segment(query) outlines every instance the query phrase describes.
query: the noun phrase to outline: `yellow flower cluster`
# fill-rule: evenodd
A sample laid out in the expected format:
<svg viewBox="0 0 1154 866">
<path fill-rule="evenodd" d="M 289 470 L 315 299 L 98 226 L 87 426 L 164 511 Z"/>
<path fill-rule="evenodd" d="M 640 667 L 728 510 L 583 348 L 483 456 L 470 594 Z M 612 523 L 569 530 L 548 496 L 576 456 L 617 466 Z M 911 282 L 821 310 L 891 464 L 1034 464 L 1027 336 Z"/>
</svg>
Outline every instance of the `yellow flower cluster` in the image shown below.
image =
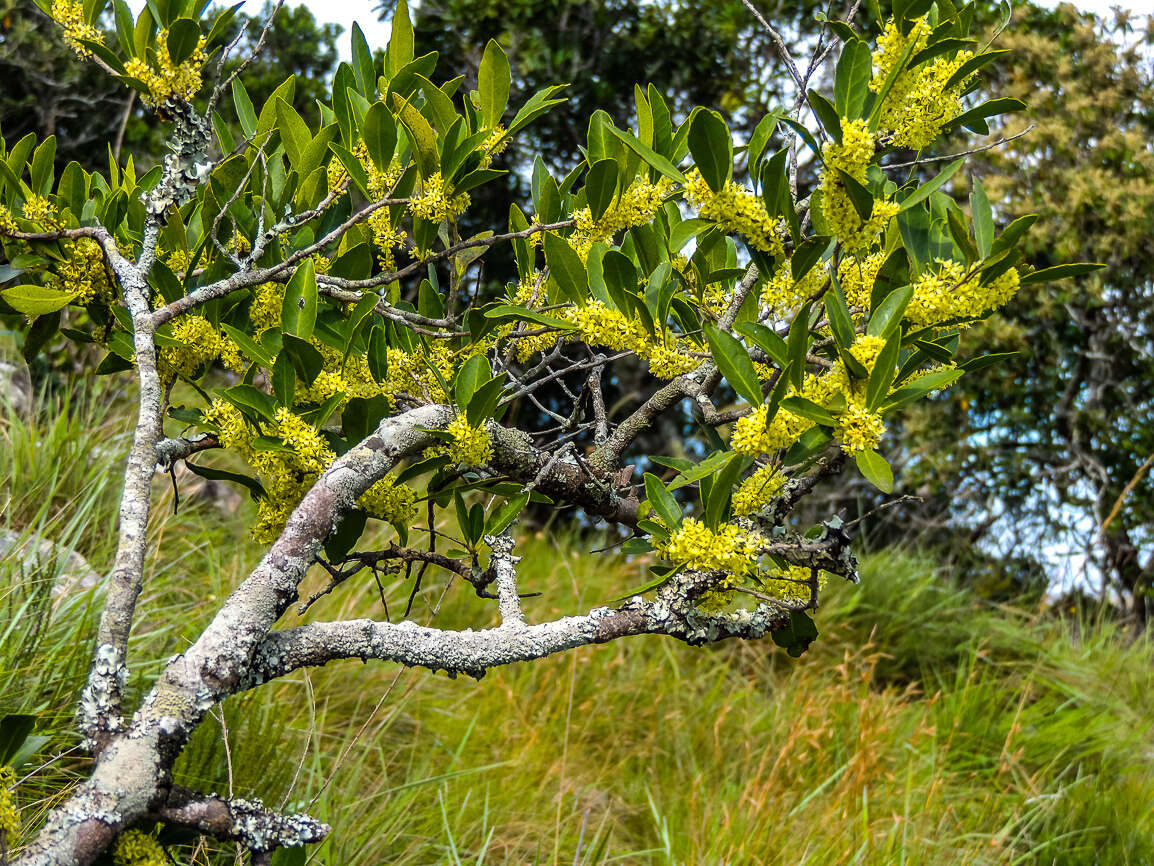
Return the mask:
<svg viewBox="0 0 1154 866">
<path fill-rule="evenodd" d="M 481 144 L 478 150 L 483 154 L 479 165 L 482 169 L 490 167 L 494 158 L 503 152 L 508 146 L 512 138 L 504 138 L 505 128 L 502 124 L 498 123 L 487 138 Z"/>
<path fill-rule="evenodd" d="M 755 570 L 762 539 L 757 533 L 748 532 L 733 524 L 726 524 L 715 532 L 696 519 L 686 518 L 666 543 L 658 541 L 655 545 L 667 561 L 694 571 L 724 571 L 736 576 Z"/>
<path fill-rule="evenodd" d="M 560 316 L 576 326 L 583 340 L 590 346 L 600 346 L 615 351 L 630 351 L 649 362 L 651 373 L 661 378 L 673 378 L 696 368 L 701 361 L 678 349 L 681 348 L 667 331 L 656 341 L 651 339 L 639 320 L 626 318 L 621 312 L 611 309 L 599 300 L 594 300 L 583 307 L 574 307 L 561 312 Z"/>
<path fill-rule="evenodd" d="M 791 264 L 788 258 L 784 263 L 763 286 L 761 292 L 761 306 L 768 315 L 779 320 L 796 310 L 804 300 L 816 294 L 828 279 L 825 268 L 819 264 L 815 266 L 799 280 L 795 281 L 792 275 Z"/>
<path fill-rule="evenodd" d="M 412 520 L 417 515 L 416 494 L 410 487 L 397 484 L 394 478 L 386 477 L 373 484 L 358 500 L 358 506 L 371 516 L 390 523 L 405 524 Z"/>
<path fill-rule="evenodd" d="M 154 837 L 139 830 L 133 829 L 125 832 L 117 839 L 113 852 L 113 861 L 116 866 L 167 866 L 168 862 L 164 849 Z"/>
<path fill-rule="evenodd" d="M 252 530 L 253 538 L 260 542 L 270 542 L 278 536 L 289 516 L 317 475 L 324 471 L 335 457 L 322 436 L 301 417 L 284 408 L 277 410 L 271 435 L 278 436 L 289 451 L 256 449 L 253 443 L 256 434 L 248 425 L 239 411 L 225 400 L 215 399 L 204 414 L 204 422 L 218 430 L 221 443 L 244 459 L 257 473 L 268 495 L 259 501 L 257 521 Z"/>
<path fill-rule="evenodd" d="M 828 167 L 822 178 L 822 203 L 824 216 L 836 236 L 848 250 L 854 251 L 869 247 L 899 210 L 899 206 L 890 200 L 874 200 L 870 218 L 863 221 L 852 203 L 843 180 L 837 171 L 839 169 L 861 183 L 866 183 L 866 170 L 875 152 L 875 138 L 869 131 L 867 120 L 842 121 L 842 143 L 829 143 L 824 151 Z"/>
<path fill-rule="evenodd" d="M 12 235 L 19 230 L 10 210 L 6 206 L 0 205 L 0 234 Z"/>
<path fill-rule="evenodd" d="M 111 300 L 114 295 L 114 289 L 105 264 L 102 250 L 97 242 L 88 238 L 83 238 L 73 242 L 65 242 L 61 245 L 69 255 L 68 260 L 60 265 L 50 281 L 59 281 L 58 289 L 78 295 L 73 302 L 82 305 L 96 299 Z"/>
<path fill-rule="evenodd" d="M 597 220 L 593 220 L 590 209 L 586 207 L 572 213 L 577 228 L 569 241 L 583 259 L 595 242 L 609 241 L 617 232 L 650 222 L 656 214 L 672 186 L 672 181 L 663 177 L 655 184 L 640 179 L 636 181 L 615 200 Z"/>
<path fill-rule="evenodd" d="M 192 261 L 192 252 L 184 249 L 177 249 L 167 254 L 164 258 L 165 264 L 175 275 L 180 276 L 185 275 Z"/>
<path fill-rule="evenodd" d="M 421 193 L 410 200 L 409 209 L 413 216 L 422 218 L 432 222 L 453 221 L 466 210 L 470 203 L 470 196 L 465 193 L 450 197 L 445 194 L 445 182 L 438 171 L 423 182 Z"/>
<path fill-rule="evenodd" d="M 382 271 L 390 272 L 396 269 L 396 250 L 404 248 L 406 233 L 400 226 L 393 226 L 390 209 L 382 207 L 371 214 L 367 222 L 372 232 L 374 245 L 377 249 L 377 261 Z"/>
<path fill-rule="evenodd" d="M 960 94 L 967 84 L 965 79 L 947 90 L 946 84 L 959 68 L 973 56 L 972 52 L 964 51 L 951 56 L 941 55 L 912 69 L 907 69 L 898 75 L 882 106 L 879 129 L 892 135 L 892 141 L 896 146 L 920 150 L 932 142 L 944 126 L 961 112 Z M 877 42 L 877 48 L 873 53 L 873 62 L 877 69 L 870 82 L 870 89 L 879 94 L 895 65 L 912 43 L 911 56 L 926 47 L 931 28 L 924 16 L 904 36 L 894 20 L 890 19 Z"/>
<path fill-rule="evenodd" d="M 804 604 L 811 599 L 811 590 L 805 583 L 811 579 L 811 569 L 804 566 L 791 565 L 783 569 L 775 569 L 762 576 L 760 589 L 790 604 Z M 827 581 L 825 572 L 818 572 L 818 590 L 823 589 Z"/>
<path fill-rule="evenodd" d="M 690 202 L 697 210 L 699 215 L 716 223 L 723 231 L 742 235 L 751 247 L 773 256 L 783 255 L 784 247 L 778 221 L 770 217 L 760 197 L 731 180 L 727 181 L 723 189 L 717 193 L 713 192 L 696 168 L 687 175 L 686 193 Z"/>
<path fill-rule="evenodd" d="M 0 766 L 0 841 L 9 850 L 13 847 L 20 831 L 20 824 L 18 811 L 16 807 L 12 789 L 16 781 L 16 774 L 12 767 L 6 766 Z"/>
<path fill-rule="evenodd" d="M 211 362 L 235 345 L 218 331 L 207 319 L 199 315 L 187 314 L 173 322 L 171 337 L 183 343 L 182 347 L 165 347 L 161 349 L 158 360 L 158 368 L 163 378 L 169 380 L 178 376 L 190 378 L 207 363 Z"/>
<path fill-rule="evenodd" d="M 980 284 L 976 267 L 968 269 L 960 263 L 946 260 L 936 260 L 934 269 L 928 270 L 914 282 L 914 295 L 905 313 L 906 317 L 918 325 L 929 326 L 960 318 L 976 318 L 1005 303 L 1017 293 L 1020 280 L 1017 270 L 1012 267 L 985 287 Z"/>
<path fill-rule="evenodd" d="M 852 256 L 845 256 L 839 265 L 838 276 L 849 307 L 859 307 L 868 312 L 871 306 L 871 297 L 877 275 L 885 259 L 885 253 L 878 252 L 860 260 Z"/>
<path fill-rule="evenodd" d="M 22 213 L 24 218 L 37 223 L 46 231 L 55 231 L 63 228 L 64 224 L 55 205 L 49 199 L 37 194 L 33 194 L 26 199 L 22 206 Z"/>
<path fill-rule="evenodd" d="M 92 52 L 82 45 L 80 40 L 102 43 L 103 37 L 99 30 L 85 21 L 83 4 L 77 0 L 54 0 L 51 9 L 51 17 L 61 27 L 66 44 L 82 59 L 87 59 L 92 56 Z"/>
<path fill-rule="evenodd" d="M 479 467 L 486 463 L 493 455 L 491 438 L 485 423 L 473 428 L 464 415 L 460 414 L 450 424 L 448 431 L 453 438 L 449 446 L 449 456 L 456 463 L 470 467 Z"/>
<path fill-rule="evenodd" d="M 205 49 L 206 40 L 204 36 L 200 37 L 196 48 L 186 60 L 179 64 L 173 64 L 167 48 L 168 30 L 161 30 L 157 36 L 155 56 L 159 66 L 153 67 L 140 58 L 132 58 L 125 65 L 127 75 L 140 81 L 147 86 L 149 92 L 141 97 L 145 104 L 155 108 L 170 99 L 185 103 L 191 102 L 202 86 L 202 70 L 207 61 Z"/>
<path fill-rule="evenodd" d="M 732 503 L 734 513 L 738 516 L 747 516 L 756 512 L 773 500 L 783 490 L 785 478 L 776 466 L 768 465 L 759 469 L 741 484 L 733 494 Z"/>
<path fill-rule="evenodd" d="M 287 408 L 281 407 L 276 410 L 274 418 L 277 425 L 279 435 L 284 445 L 293 450 L 300 470 L 308 473 L 319 474 L 325 470 L 335 457 L 327 443 L 311 425 Z"/>
<path fill-rule="evenodd" d="M 849 450 L 861 450 L 860 443 L 871 439 L 875 445 L 885 429 L 880 416 L 864 409 L 868 380 L 853 380 L 839 359 L 832 367 L 820 376 L 807 375 L 800 391 L 789 391 L 820 405 L 827 405 L 836 394 L 845 397 L 847 407 L 834 434 Z M 780 407 L 772 421 L 767 423 L 768 405 L 764 403 L 750 415 L 741 418 L 735 423 L 731 443 L 734 451 L 751 456 L 770 454 L 793 445 L 815 422 Z M 886 342 L 878 337 L 860 336 L 850 350 L 851 354 L 870 372 Z"/>
<path fill-rule="evenodd" d="M 875 449 L 886 428 L 880 414 L 870 411 L 856 402 L 850 400 L 845 410 L 838 419 L 838 425 L 835 429 L 835 436 L 845 451 L 855 454 L 861 451 Z"/>
</svg>

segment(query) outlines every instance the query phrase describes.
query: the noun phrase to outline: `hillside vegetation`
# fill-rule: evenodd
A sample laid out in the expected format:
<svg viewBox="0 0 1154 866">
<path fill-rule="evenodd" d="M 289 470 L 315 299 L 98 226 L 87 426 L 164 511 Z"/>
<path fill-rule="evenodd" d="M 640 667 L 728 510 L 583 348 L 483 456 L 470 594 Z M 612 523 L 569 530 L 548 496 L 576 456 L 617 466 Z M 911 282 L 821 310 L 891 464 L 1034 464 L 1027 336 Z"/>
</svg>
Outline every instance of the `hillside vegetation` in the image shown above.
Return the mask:
<svg viewBox="0 0 1154 866">
<path fill-rule="evenodd" d="M 838 588 L 817 617 L 821 638 L 802 659 L 791 659 L 769 641 L 695 649 L 654 638 L 583 649 L 539 663 L 498 670 L 479 682 L 380 665 L 340 664 L 226 703 L 224 716 L 201 728 L 178 766 L 180 776 L 202 789 L 264 796 L 293 810 L 306 809 L 336 828 L 311 861 L 325 864 L 533 863 L 747 864 L 758 863 L 1154 863 L 1154 649 L 1148 639 L 1132 641 L 1108 622 L 980 604 L 915 553 L 884 552 L 866 558 L 862 585 Z M 33 420 L 0 408 L 0 529 L 57 542 L 102 569 L 110 559 L 128 421 L 110 392 L 46 400 Z M 71 731 L 72 703 L 85 675 L 96 614 L 90 591 L 53 594 L 55 563 L 31 564 L 12 554 L 0 561 L 0 713 L 33 712 L 49 742 L 19 776 L 24 831 L 34 827 L 85 768 Z M 250 502 L 232 511 L 184 486 L 176 515 L 170 498 L 155 512 L 151 531 L 167 553 L 151 563 L 131 654 L 141 681 L 203 626 L 203 620 L 259 555 L 244 533 Z M 598 539 L 555 538 L 546 530 L 522 540 L 522 587 L 542 594 L 526 602 L 528 616 L 544 618 L 605 603 L 645 580 L 638 563 L 610 553 L 588 555 Z M 383 616 L 382 596 L 395 619 L 403 613 L 412 585 L 385 575 L 380 592 L 368 573 L 316 604 L 305 618 Z M 480 603 L 469 590 L 429 571 L 411 617 L 449 627 L 476 622 Z M 183 842 L 177 863 L 232 862 L 232 857 Z"/>
</svg>

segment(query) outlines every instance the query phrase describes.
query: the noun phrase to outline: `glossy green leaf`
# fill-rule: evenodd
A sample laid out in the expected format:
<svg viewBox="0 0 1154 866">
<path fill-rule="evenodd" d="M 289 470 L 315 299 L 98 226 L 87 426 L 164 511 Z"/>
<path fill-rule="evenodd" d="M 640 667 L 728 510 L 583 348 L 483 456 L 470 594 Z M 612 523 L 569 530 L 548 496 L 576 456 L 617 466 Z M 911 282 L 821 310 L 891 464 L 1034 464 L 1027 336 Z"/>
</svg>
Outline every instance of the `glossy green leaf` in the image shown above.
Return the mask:
<svg viewBox="0 0 1154 866">
<path fill-rule="evenodd" d="M 478 89 L 483 122 L 486 128 L 493 128 L 500 122 L 508 103 L 511 79 L 510 65 L 504 50 L 496 41 L 490 40 L 485 48 L 478 71 Z"/>
<path fill-rule="evenodd" d="M 892 492 L 894 480 L 892 470 L 887 461 L 876 452 L 871 450 L 857 452 L 854 458 L 857 467 L 862 476 L 882 492 L 887 494 Z"/>
<path fill-rule="evenodd" d="M 723 523 L 731 500 L 734 486 L 743 471 L 746 461 L 740 454 L 730 452 L 727 456 L 727 460 L 714 476 L 707 500 L 704 504 L 705 525 L 711 529 L 715 529 Z"/>
<path fill-rule="evenodd" d="M 872 412 L 877 410 L 885 400 L 893 382 L 900 354 L 901 344 L 901 336 L 900 331 L 895 330 L 889 337 L 876 359 L 868 379 L 866 407 Z"/>
<path fill-rule="evenodd" d="M 841 122 L 837 111 L 829 101 L 816 90 L 810 89 L 807 93 L 807 98 L 810 106 L 821 125 L 835 142 L 840 143 L 842 136 Z"/>
<path fill-rule="evenodd" d="M 178 18 L 169 25 L 167 39 L 167 51 L 173 64 L 180 64 L 192 56 L 197 46 L 201 34 L 198 22 L 188 18 Z"/>
<path fill-rule="evenodd" d="M 618 181 L 618 162 L 610 157 L 598 161 L 589 169 L 585 185 L 586 200 L 593 220 L 598 220 L 607 210 L 617 193 Z"/>
<path fill-rule="evenodd" d="M 589 296 L 588 274 L 580 257 L 567 240 L 552 231 L 544 234 L 543 247 L 550 274 L 566 297 L 575 304 L 583 306 L 587 303 Z"/>
<path fill-rule="evenodd" d="M 856 336 L 854 326 L 844 299 L 839 287 L 835 285 L 826 292 L 824 300 L 828 316 L 835 340 L 838 346 L 848 350 L 854 343 Z"/>
<path fill-rule="evenodd" d="M 392 114 L 382 102 L 374 102 L 366 112 L 361 130 L 364 143 L 371 159 L 377 168 L 382 172 L 387 170 L 393 157 L 397 142 L 396 122 Z"/>
<path fill-rule="evenodd" d="M 958 159 L 951 163 L 937 175 L 916 190 L 901 203 L 901 210 L 907 210 L 925 200 L 951 178 L 960 168 L 964 164 L 964 159 Z"/>
<path fill-rule="evenodd" d="M 677 182 L 684 184 L 686 180 L 684 175 L 670 160 L 656 152 L 629 133 L 611 125 L 606 127 L 608 131 L 621 140 L 650 166 L 666 177 Z"/>
<path fill-rule="evenodd" d="M 791 324 L 787 340 L 787 344 L 789 360 L 789 373 L 793 384 L 796 389 L 800 390 L 804 382 L 805 369 L 809 343 L 809 315 L 808 306 L 803 305 Z"/>
<path fill-rule="evenodd" d="M 732 138 L 727 125 L 717 112 L 706 110 L 696 111 L 691 121 L 687 140 L 692 157 L 702 176 L 713 192 L 720 192 L 732 174 L 733 152 Z"/>
<path fill-rule="evenodd" d="M 294 403 L 294 396 L 296 381 L 296 373 L 289 353 L 281 352 L 273 366 L 271 378 L 274 395 L 281 406 L 292 407 Z"/>
<path fill-rule="evenodd" d="M 798 396 L 785 397 L 780 403 L 781 407 L 796 415 L 809 419 L 819 424 L 831 427 L 836 426 L 837 420 L 829 410 L 806 398 Z"/>
<path fill-rule="evenodd" d="M 863 114 L 872 68 L 871 52 L 867 43 L 860 39 L 854 38 L 844 44 L 835 72 L 834 85 L 835 98 L 834 103 L 837 112 L 841 117 L 852 120 L 860 118 Z"/>
<path fill-rule="evenodd" d="M 994 229 L 992 211 L 986 194 L 979 178 L 975 176 L 973 180 L 973 191 L 970 199 L 972 219 L 977 249 L 982 258 L 989 256 L 992 248 Z"/>
<path fill-rule="evenodd" d="M 484 533 L 488 535 L 498 535 L 512 523 L 528 503 L 531 494 L 522 493 L 508 499 L 500 506 L 490 514 L 486 522 Z"/>
<path fill-rule="evenodd" d="M 871 314 L 867 327 L 867 335 L 888 338 L 890 333 L 899 328 L 905 311 L 915 291 L 911 285 L 892 292 L 886 296 Z"/>
<path fill-rule="evenodd" d="M 471 398 L 479 386 L 490 379 L 492 374 L 487 358 L 482 354 L 477 354 L 470 357 L 460 368 L 453 382 L 453 395 L 454 401 L 459 408 L 463 410 L 467 407 Z"/>
<path fill-rule="evenodd" d="M 646 495 L 648 501 L 656 513 L 670 530 L 676 529 L 680 525 L 682 518 L 681 508 L 676 499 L 661 480 L 656 476 L 650 473 L 645 473 L 644 480 Z"/>
<path fill-rule="evenodd" d="M 735 329 L 768 355 L 778 366 L 784 368 L 788 362 L 788 348 L 785 340 L 770 328 L 764 325 L 750 321 L 736 323 Z"/>
<path fill-rule="evenodd" d="M 306 340 L 312 336 L 317 316 L 317 285 L 312 258 L 306 258 L 297 267 L 287 285 L 282 306 L 282 331 Z"/>
<path fill-rule="evenodd" d="M 8 305 L 19 312 L 29 316 L 39 316 L 55 312 L 65 307 L 80 295 L 77 291 L 68 292 L 32 284 L 23 284 L 0 291 L 0 295 Z"/>
<path fill-rule="evenodd" d="M 1071 263 L 1051 267 L 1032 272 L 1021 278 L 1020 285 L 1029 285 L 1049 282 L 1076 276 L 1080 276 L 1103 269 L 1106 265 L 1099 263 Z"/>
<path fill-rule="evenodd" d="M 755 406 L 759 406 L 762 401 L 761 385 L 752 362 L 746 349 L 736 338 L 708 323 L 705 327 L 705 334 L 710 347 L 712 357 L 724 377 L 739 395 Z"/>
</svg>

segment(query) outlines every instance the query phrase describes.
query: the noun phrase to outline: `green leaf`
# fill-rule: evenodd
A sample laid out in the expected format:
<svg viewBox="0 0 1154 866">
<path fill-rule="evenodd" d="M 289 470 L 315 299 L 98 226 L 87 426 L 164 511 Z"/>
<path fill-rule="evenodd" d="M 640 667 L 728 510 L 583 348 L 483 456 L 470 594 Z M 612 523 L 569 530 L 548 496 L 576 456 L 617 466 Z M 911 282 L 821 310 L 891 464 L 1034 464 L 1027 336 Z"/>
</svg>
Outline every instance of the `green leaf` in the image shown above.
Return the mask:
<svg viewBox="0 0 1154 866">
<path fill-rule="evenodd" d="M 233 79 L 231 87 L 234 105 L 242 130 L 247 137 L 252 137 L 256 134 L 257 118 L 253 104 L 240 78 Z"/>
<path fill-rule="evenodd" d="M 324 358 L 318 350 L 310 343 L 289 333 L 282 333 L 282 354 L 287 354 L 298 376 L 308 385 L 312 385 L 324 366 Z"/>
<path fill-rule="evenodd" d="M 834 86 L 835 98 L 834 103 L 837 113 L 850 121 L 862 117 L 872 70 L 871 52 L 867 43 L 857 38 L 845 43 L 836 68 Z"/>
<path fill-rule="evenodd" d="M 907 210 L 925 200 L 955 174 L 965 161 L 963 157 L 953 162 L 932 179 L 921 186 L 901 203 L 901 211 Z"/>
<path fill-rule="evenodd" d="M 1026 104 L 1020 100 L 1008 98 L 990 100 L 954 118 L 947 126 L 945 132 L 962 126 L 983 135 L 989 134 L 989 127 L 986 122 L 986 118 L 1012 112 L 1022 111 L 1027 108 Z"/>
<path fill-rule="evenodd" d="M 913 286 L 907 286 L 890 293 L 885 297 L 871 314 L 867 327 L 867 335 L 888 338 L 889 334 L 900 327 L 903 315 L 914 293 Z"/>
<path fill-rule="evenodd" d="M 796 658 L 803 654 L 818 636 L 818 631 L 812 619 L 805 613 L 801 611 L 789 611 L 790 623 L 786 627 L 775 630 L 771 634 L 775 644 L 786 649 L 790 656 Z"/>
<path fill-rule="evenodd" d="M 313 140 L 307 124 L 291 104 L 279 98 L 276 102 L 277 127 L 280 132 L 290 164 L 299 171 L 303 170 L 304 156 Z"/>
<path fill-rule="evenodd" d="M 198 22 L 188 18 L 178 18 L 169 25 L 167 39 L 167 51 L 171 60 L 174 65 L 180 64 L 191 57 L 197 46 L 200 36 L 200 28 Z"/>
<path fill-rule="evenodd" d="M 1005 353 L 993 353 L 972 358 L 961 365 L 959 368 L 965 372 L 974 372 L 1010 359 L 1021 354 L 1017 352 L 1007 352 Z"/>
<path fill-rule="evenodd" d="M 349 175 L 353 183 L 365 198 L 371 197 L 368 190 L 368 179 L 363 167 L 355 155 L 345 147 L 334 142 L 330 142 L 329 146 Z"/>
<path fill-rule="evenodd" d="M 503 373 L 479 385 L 465 407 L 467 422 L 475 428 L 487 420 L 494 417 L 497 412 L 499 402 L 503 393 L 505 384 L 505 375 Z"/>
<path fill-rule="evenodd" d="M 856 336 L 854 326 L 839 286 L 835 285 L 825 295 L 825 306 L 836 343 L 842 348 L 848 349 L 853 345 Z"/>
<path fill-rule="evenodd" d="M 511 319 L 528 321 L 548 327 L 570 330 L 575 327 L 572 323 L 549 315 L 531 310 L 523 306 L 504 304 L 487 309 L 483 314 L 486 318 L 497 319 Z"/>
<path fill-rule="evenodd" d="M 387 354 L 388 346 L 384 328 L 379 322 L 371 328 L 367 344 L 367 363 L 370 374 L 376 383 L 384 384 L 387 378 L 388 364 Z"/>
<path fill-rule="evenodd" d="M 877 411 L 888 395 L 894 378 L 900 354 L 901 342 L 901 336 L 900 331 L 895 330 L 890 336 L 879 354 L 870 373 L 867 389 L 867 409 L 872 412 Z"/>
<path fill-rule="evenodd" d="M 680 525 L 682 518 L 681 508 L 676 499 L 661 480 L 651 473 L 645 473 L 644 478 L 647 499 L 654 510 L 670 530 L 676 529 Z"/>
<path fill-rule="evenodd" d="M 795 317 L 790 327 L 787 342 L 790 376 L 795 389 L 800 390 L 803 386 L 809 343 L 809 308 L 804 304 Z"/>
<path fill-rule="evenodd" d="M 872 213 L 874 202 L 873 196 L 866 187 L 846 172 L 839 168 L 837 172 L 854 207 L 859 217 L 863 222 L 867 221 Z"/>
<path fill-rule="evenodd" d="M 23 284 L 0 291 L 0 297 L 14 309 L 28 316 L 39 316 L 55 312 L 65 307 L 80 295 L 78 291 L 67 292 L 32 284 Z"/>
<path fill-rule="evenodd" d="M 421 177 L 426 180 L 438 171 L 439 157 L 437 146 L 437 135 L 430 123 L 417 109 L 397 95 L 392 94 L 393 103 L 413 147 L 414 156 Z"/>
<path fill-rule="evenodd" d="M 543 241 L 543 247 L 550 274 L 568 299 L 579 306 L 585 306 L 589 297 L 588 273 L 580 257 L 567 240 L 553 232 L 546 232 Z"/>
<path fill-rule="evenodd" d="M 840 144 L 842 136 L 841 122 L 836 109 L 827 99 L 815 90 L 811 89 L 807 93 L 808 101 L 815 115 L 825 130 L 835 142 Z"/>
<path fill-rule="evenodd" d="M 1049 282 L 1082 275 L 1103 269 L 1106 265 L 1099 263 L 1070 263 L 1051 267 L 1032 272 L 1021 278 L 1020 285 L 1028 285 Z"/>
<path fill-rule="evenodd" d="M 226 334 L 241 350 L 247 356 L 265 367 L 271 367 L 273 363 L 271 354 L 262 346 L 246 333 L 226 323 L 222 323 L 221 328 Z"/>
<path fill-rule="evenodd" d="M 415 36 L 406 0 L 398 0 L 392 19 L 391 33 L 387 51 L 387 66 L 389 73 L 394 75 L 412 60 L 414 56 Z"/>
<path fill-rule="evenodd" d="M 833 427 L 837 425 L 837 420 L 829 410 L 806 398 L 794 395 L 784 398 L 780 404 L 782 408 L 787 410 L 798 416 L 803 417 L 825 426 Z"/>
<path fill-rule="evenodd" d="M 784 368 L 788 362 L 788 348 L 785 340 L 767 326 L 754 322 L 737 322 L 735 329 L 754 344 L 764 351 L 779 367 Z"/>
<path fill-rule="evenodd" d="M 290 354 L 283 351 L 277 358 L 272 370 L 272 387 L 278 403 L 282 406 L 291 408 L 293 406 L 296 381 L 296 374 Z"/>
<path fill-rule="evenodd" d="M 1038 219 L 1038 214 L 1029 214 L 1016 219 L 1012 222 L 992 244 L 991 255 L 996 255 L 1016 245 L 1021 238 Z"/>
<path fill-rule="evenodd" d="M 221 397 L 249 416 L 262 418 L 267 421 L 273 422 L 277 405 L 273 397 L 250 385 L 242 384 L 217 391 Z"/>
<path fill-rule="evenodd" d="M 998 57 L 1007 53 L 1007 50 L 997 50 L 986 52 L 973 57 L 961 65 L 951 76 L 943 87 L 943 91 L 948 91 L 952 89 L 971 74 Z"/>
<path fill-rule="evenodd" d="M 910 60 L 909 64 L 911 69 L 929 60 L 946 53 L 955 53 L 966 49 L 974 43 L 972 39 L 945 38 L 931 44 L 914 55 Z"/>
<path fill-rule="evenodd" d="M 942 370 L 922 376 L 912 384 L 898 389 L 891 394 L 883 405 L 882 411 L 887 412 L 916 400 L 934 391 L 946 388 L 962 376 L 964 371 L 960 369 Z"/>
<path fill-rule="evenodd" d="M 992 212 L 989 202 L 980 180 L 976 175 L 973 179 L 973 189 L 971 197 L 971 209 L 976 245 L 979 253 L 982 258 L 989 256 L 992 248 L 994 228 Z"/>
<path fill-rule="evenodd" d="M 396 123 L 392 114 L 382 102 L 374 102 L 366 112 L 362 127 L 362 137 L 371 159 L 378 169 L 383 172 L 387 170 L 394 154 L 397 142 L 397 134 Z"/>
<path fill-rule="evenodd" d="M 745 347 L 735 337 L 711 324 L 705 324 L 705 333 L 712 356 L 722 374 L 737 393 L 755 406 L 759 406 L 762 401 L 761 386 L 751 359 Z"/>
<path fill-rule="evenodd" d="M 317 285 L 312 258 L 306 258 L 296 269 L 286 288 L 284 299 L 282 305 L 282 331 L 306 340 L 312 336 L 317 316 Z"/>
<path fill-rule="evenodd" d="M 606 128 L 629 147 L 649 165 L 655 169 L 661 174 L 677 182 L 684 184 L 686 180 L 684 175 L 670 160 L 654 151 L 628 132 L 619 129 L 609 124 Z"/>
<path fill-rule="evenodd" d="M 477 354 L 470 357 L 460 368 L 453 382 L 453 400 L 462 411 L 467 407 L 471 398 L 479 386 L 490 379 L 492 374 L 488 360 L 483 354 Z"/>
<path fill-rule="evenodd" d="M 865 450 L 857 453 L 854 458 L 857 467 L 862 476 L 882 492 L 887 494 L 892 492 L 894 480 L 892 470 L 887 461 L 875 451 Z"/>
<path fill-rule="evenodd" d="M 478 72 L 478 88 L 483 122 L 485 127 L 493 128 L 500 122 L 508 103 L 511 79 L 511 73 L 509 61 L 502 47 L 495 40 L 490 40 L 485 48 Z"/>
<path fill-rule="evenodd" d="M 500 533 L 512 523 L 530 500 L 530 494 L 522 493 L 510 498 L 491 514 L 486 523 L 484 533 L 488 535 L 496 535 Z"/>
<path fill-rule="evenodd" d="M 704 504 L 705 523 L 708 528 L 715 529 L 724 521 L 732 496 L 734 484 L 740 476 L 745 466 L 745 459 L 737 453 L 729 453 L 726 461 L 714 477 L 707 500 Z"/>
<path fill-rule="evenodd" d="M 618 183 L 618 165 L 616 159 L 606 158 L 595 162 L 588 172 L 585 185 L 586 200 L 593 220 L 598 220 L 606 211 L 616 195 Z"/>
<path fill-rule="evenodd" d="M 717 112 L 705 110 L 696 111 L 691 121 L 688 136 L 689 149 L 695 163 L 705 181 L 713 192 L 720 192 L 732 174 L 733 146 L 731 134 L 725 122 Z"/>
<path fill-rule="evenodd" d="M 240 484 L 249 490 L 251 497 L 255 500 L 265 498 L 267 494 L 261 484 L 255 478 L 237 473 L 195 464 L 190 460 L 186 460 L 185 464 L 190 471 L 199 476 L 208 480 L 223 481 Z"/>
</svg>

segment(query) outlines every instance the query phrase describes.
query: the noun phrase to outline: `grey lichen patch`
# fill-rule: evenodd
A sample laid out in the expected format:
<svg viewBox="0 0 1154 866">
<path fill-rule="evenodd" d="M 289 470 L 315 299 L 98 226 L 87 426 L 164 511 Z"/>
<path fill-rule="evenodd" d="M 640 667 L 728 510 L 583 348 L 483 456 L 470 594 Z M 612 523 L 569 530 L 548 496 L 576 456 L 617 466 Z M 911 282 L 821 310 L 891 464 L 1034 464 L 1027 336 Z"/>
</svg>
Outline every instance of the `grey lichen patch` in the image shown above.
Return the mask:
<svg viewBox="0 0 1154 866">
<path fill-rule="evenodd" d="M 330 826 L 304 814 L 281 815 L 267 809 L 259 799 L 247 800 L 238 798 L 229 801 L 229 808 L 233 819 L 232 834 L 253 851 L 269 851 L 282 847 L 296 847 L 321 841 L 332 831 Z"/>
<path fill-rule="evenodd" d="M 95 745 L 91 738 L 101 733 L 114 733 L 123 729 L 123 722 L 119 712 L 119 700 L 128 672 L 122 652 L 115 645 L 104 643 L 97 648 L 87 684 L 81 695 L 78 708 L 81 730 L 86 733 L 85 748 L 92 749 Z"/>
<path fill-rule="evenodd" d="M 164 156 L 161 178 L 153 188 L 141 195 L 149 215 L 159 217 L 173 207 L 178 207 L 191 199 L 197 186 L 207 179 L 212 169 L 212 163 L 208 155 L 210 132 L 207 122 L 196 114 L 191 105 L 170 99 L 162 108 L 174 121 L 174 129 L 168 142 L 171 152 Z"/>
</svg>

